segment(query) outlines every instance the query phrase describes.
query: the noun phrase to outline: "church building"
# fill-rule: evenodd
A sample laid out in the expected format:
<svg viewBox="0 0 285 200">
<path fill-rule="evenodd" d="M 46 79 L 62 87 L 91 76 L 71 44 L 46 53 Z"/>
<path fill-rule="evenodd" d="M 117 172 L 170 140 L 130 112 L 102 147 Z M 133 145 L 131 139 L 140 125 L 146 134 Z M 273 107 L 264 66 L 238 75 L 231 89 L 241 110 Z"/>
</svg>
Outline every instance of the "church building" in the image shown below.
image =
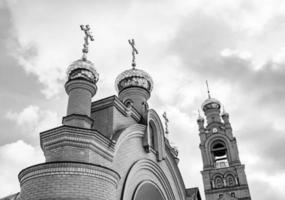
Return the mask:
<svg viewBox="0 0 285 200">
<path fill-rule="evenodd" d="M 166 136 L 160 117 L 154 109 L 149 108 L 148 102 L 154 85 L 152 77 L 146 72 L 136 66 L 135 58 L 136 52 L 134 40 L 129 40 L 133 53 L 132 66 L 117 76 L 115 86 L 118 94 L 92 102 L 92 97 L 97 93 L 99 75 L 93 63 L 87 59 L 89 40 L 94 40 L 89 31 L 91 27 L 82 25 L 81 29 L 85 32 L 85 40 L 82 58 L 73 62 L 67 69 L 67 80 L 65 84 L 65 90 L 68 96 L 67 114 L 62 118 L 62 125 L 40 133 L 40 144 L 45 157 L 45 163 L 34 165 L 22 170 L 18 176 L 21 189 L 19 193 L 7 197 L 1 200 L 38 200 L 42 199 L 51 200 L 201 200 L 199 188 L 186 188 L 183 181 L 178 165 L 178 150 L 171 146 Z M 209 97 L 202 105 L 208 126 L 204 126 L 204 119 L 199 116 L 198 121 L 201 142 L 200 147 L 204 164 L 202 173 L 204 184 L 206 200 L 231 199 L 251 200 L 243 166 L 239 159 L 236 140 L 233 136 L 228 114 L 223 112 L 221 122 L 220 112 L 221 102 Z"/>
</svg>

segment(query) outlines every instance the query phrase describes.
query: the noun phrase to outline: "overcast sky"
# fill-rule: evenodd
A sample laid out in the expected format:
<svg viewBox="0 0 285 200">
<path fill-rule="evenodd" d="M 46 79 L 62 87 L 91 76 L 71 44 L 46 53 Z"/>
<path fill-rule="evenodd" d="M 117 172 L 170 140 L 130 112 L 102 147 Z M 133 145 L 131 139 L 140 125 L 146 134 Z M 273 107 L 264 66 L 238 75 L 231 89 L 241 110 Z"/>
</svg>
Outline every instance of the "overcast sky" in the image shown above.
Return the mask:
<svg viewBox="0 0 285 200">
<path fill-rule="evenodd" d="M 0 0 L 0 106 L 1 110 L 0 123 L 0 197 L 20 191 L 17 176 L 20 170 L 31 165 L 43 162 L 44 158 L 39 146 L 39 132 L 60 125 L 61 119 L 66 113 L 67 97 L 63 87 L 66 69 L 71 62 L 81 57 L 83 34 L 79 27 L 80 24 L 90 24 L 96 40 L 90 44 L 88 59 L 95 63 L 100 76 L 97 93 L 93 100 L 116 94 L 114 84 L 116 76 L 122 71 L 131 67 L 131 52 L 127 39 L 135 38 L 138 51 L 137 66 L 151 74 L 154 80 L 154 89 L 149 103 L 160 115 L 166 110 L 169 117 L 170 139 L 179 150 L 181 172 L 187 187 L 198 187 L 203 195 L 202 177 L 200 173 L 202 169 L 202 160 L 199 148 L 199 140 L 197 124 L 197 110 L 206 98 L 205 80 L 209 80 L 212 96 L 220 100 L 229 114 L 239 149 L 241 161 L 245 164 L 252 199 L 265 200 L 272 199 L 285 200 L 285 118 L 284 114 L 285 94 L 285 0 L 172 0 L 140 0 L 103 1 L 97 0 L 83 1 L 67 0 L 58 1 L 28 0 Z"/>
</svg>

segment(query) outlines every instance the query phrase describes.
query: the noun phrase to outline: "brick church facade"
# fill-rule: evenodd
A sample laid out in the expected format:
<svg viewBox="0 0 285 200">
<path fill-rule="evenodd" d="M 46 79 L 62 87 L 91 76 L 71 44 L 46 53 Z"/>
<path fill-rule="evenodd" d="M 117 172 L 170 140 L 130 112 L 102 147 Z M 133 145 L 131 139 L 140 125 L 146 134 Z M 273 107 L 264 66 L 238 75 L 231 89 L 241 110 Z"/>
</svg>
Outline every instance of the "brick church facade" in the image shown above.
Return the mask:
<svg viewBox="0 0 285 200">
<path fill-rule="evenodd" d="M 169 143 L 159 116 L 154 109 L 148 108 L 148 103 L 153 87 L 153 81 L 150 75 L 133 64 L 132 68 L 121 73 L 116 80 L 116 88 L 119 94 L 92 102 L 92 97 L 96 94 L 97 88 L 98 74 L 93 63 L 86 58 L 87 51 L 82 58 L 72 63 L 68 68 L 68 79 L 65 85 L 65 89 L 69 97 L 66 116 L 62 119 L 62 126 L 51 129 L 40 133 L 40 142 L 46 161 L 22 170 L 18 175 L 21 189 L 19 193 L 10 196 L 3 199 L 34 200 L 46 199 L 63 200 L 159 200 L 201 200 L 198 188 L 190 188 L 186 189 L 178 166 L 178 152 Z M 201 141 L 201 148 L 204 165 L 203 176 L 207 200 L 222 199 L 251 199 L 246 197 L 249 193 L 243 168 L 239 161 L 236 144 L 228 124 L 218 120 L 220 108 L 211 108 L 212 99 L 207 99 L 203 108 L 208 121 L 214 118 L 215 123 L 209 125 L 205 129 L 203 118 L 198 119 Z M 216 168 L 216 163 L 206 156 L 207 146 L 208 134 L 212 134 L 214 127 L 218 129 L 216 135 L 220 134 L 219 140 L 225 149 L 229 147 L 231 160 L 228 165 L 223 168 Z M 213 175 L 219 172 L 223 182 L 224 174 L 229 171 L 233 171 L 232 175 L 235 185 L 228 187 L 224 185 L 220 187 L 219 183 L 212 183 Z M 234 196 L 226 198 L 230 190 L 239 191 Z M 211 133 L 205 131 L 209 129 Z"/>
</svg>

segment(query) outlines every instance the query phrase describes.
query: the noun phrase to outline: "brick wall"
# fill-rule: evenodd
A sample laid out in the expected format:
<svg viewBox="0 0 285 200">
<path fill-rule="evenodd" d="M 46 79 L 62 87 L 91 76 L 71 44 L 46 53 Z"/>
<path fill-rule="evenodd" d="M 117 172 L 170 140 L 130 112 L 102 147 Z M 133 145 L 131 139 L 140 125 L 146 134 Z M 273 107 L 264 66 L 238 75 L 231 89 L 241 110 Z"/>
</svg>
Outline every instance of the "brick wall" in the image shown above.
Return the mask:
<svg viewBox="0 0 285 200">
<path fill-rule="evenodd" d="M 117 173 L 109 169 L 103 167 L 78 163 L 45 163 L 28 168 L 19 173 L 19 178 L 21 185 L 21 191 L 20 196 L 21 200 L 56 199 L 77 199 L 111 200 L 115 200 L 115 192 L 117 187 L 117 183 L 120 177 Z"/>
</svg>

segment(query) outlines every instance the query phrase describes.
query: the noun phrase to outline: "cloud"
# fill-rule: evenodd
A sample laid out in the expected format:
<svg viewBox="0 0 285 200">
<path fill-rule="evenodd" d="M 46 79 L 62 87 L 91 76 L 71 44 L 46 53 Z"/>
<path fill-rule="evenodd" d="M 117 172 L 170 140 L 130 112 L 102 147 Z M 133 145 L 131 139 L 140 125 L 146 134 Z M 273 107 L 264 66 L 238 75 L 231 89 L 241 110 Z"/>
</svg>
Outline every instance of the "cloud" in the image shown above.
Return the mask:
<svg viewBox="0 0 285 200">
<path fill-rule="evenodd" d="M 239 142 L 240 150 L 243 155 L 246 155 L 248 161 L 252 168 L 257 168 L 256 172 L 265 172 L 266 170 L 267 175 L 273 176 L 273 175 L 285 173 L 285 159 L 282 152 L 285 152 L 285 148 L 283 142 L 285 139 L 284 131 L 276 130 L 270 122 L 263 122 L 263 124 L 259 124 L 255 125 L 255 123 L 249 124 L 248 123 L 244 126 L 240 128 L 240 131 L 238 131 L 238 136 L 241 137 L 241 142 Z M 251 154 L 250 152 L 249 154 L 247 146 L 251 146 L 250 147 Z M 253 119 L 249 121 L 254 122 Z"/>
<path fill-rule="evenodd" d="M 9 111 L 5 114 L 6 118 L 12 121 L 16 122 L 17 126 L 21 128 L 22 131 L 27 139 L 30 139 L 30 142 L 32 142 L 31 139 L 37 139 L 39 135 L 38 136 L 39 132 L 41 132 L 51 128 L 59 125 L 60 121 L 60 119 L 55 111 L 45 110 L 40 109 L 39 107 L 34 105 L 30 105 L 23 109 L 22 111 L 18 112 L 13 111 Z"/>
<path fill-rule="evenodd" d="M 175 54 L 181 61 L 183 69 L 189 74 L 194 73 L 200 78 L 213 80 L 222 82 L 224 84 L 230 84 L 232 88 L 241 89 L 240 93 L 250 90 L 254 94 L 253 98 L 260 103 L 267 104 L 276 104 L 277 100 L 279 105 L 285 104 L 285 90 L 282 88 L 285 83 L 285 67 L 282 61 L 283 49 L 279 52 L 275 52 L 275 56 L 268 60 L 260 67 L 256 66 L 257 61 L 252 52 L 247 50 L 240 50 L 239 42 L 247 35 L 243 32 L 233 30 L 227 22 L 217 16 L 210 16 L 202 12 L 200 13 L 191 15 L 180 28 L 175 39 L 171 43 L 169 47 L 170 53 Z"/>
<path fill-rule="evenodd" d="M 6 114 L 6 116 L 8 119 L 16 121 L 17 124 L 21 126 L 24 125 L 30 125 L 35 126 L 39 119 L 39 107 L 31 105 L 25 108 L 20 112 L 19 113 L 10 111 Z"/>
<path fill-rule="evenodd" d="M 251 172 L 252 179 L 251 179 L 249 183 L 250 185 L 254 185 L 254 187 L 250 187 L 252 199 L 268 199 L 273 198 L 277 200 L 280 200 L 284 199 L 284 189 L 285 185 L 284 181 L 285 173 L 273 175 L 268 175 L 264 173 L 260 172 Z"/>
<path fill-rule="evenodd" d="M 13 193 L 19 192 L 19 185 L 17 175 L 21 170 L 32 165 L 37 164 L 44 161 L 44 158 L 39 148 L 40 147 L 34 147 L 28 144 L 21 140 L 16 141 L 16 142 L 0 146 L 0 158 L 1 162 L 0 169 L 0 186 L 1 184 L 0 191 L 1 197 L 6 196 Z"/>
</svg>

